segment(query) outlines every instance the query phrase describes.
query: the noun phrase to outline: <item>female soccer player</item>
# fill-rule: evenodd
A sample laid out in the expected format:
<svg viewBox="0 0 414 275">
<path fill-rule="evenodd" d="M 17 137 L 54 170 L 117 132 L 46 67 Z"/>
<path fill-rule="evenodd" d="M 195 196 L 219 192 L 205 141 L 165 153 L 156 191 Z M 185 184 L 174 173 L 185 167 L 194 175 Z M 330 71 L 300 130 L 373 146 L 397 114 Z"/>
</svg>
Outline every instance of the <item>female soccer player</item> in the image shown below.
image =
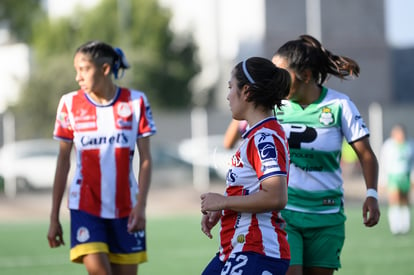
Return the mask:
<svg viewBox="0 0 414 275">
<path fill-rule="evenodd" d="M 288 267 L 290 255 L 289 248 L 284 229 L 284 223 L 278 212 L 285 207 L 287 200 L 287 189 L 289 166 L 289 155 L 288 146 L 284 131 L 273 115 L 273 107 L 281 105 L 281 100 L 288 94 L 290 82 L 289 72 L 278 68 L 269 60 L 257 57 L 252 57 L 236 65 L 232 71 L 229 83 L 229 92 L 227 97 L 233 118 L 237 120 L 246 120 L 250 127 L 243 135 L 243 141 L 231 159 L 231 166 L 228 172 L 226 183 L 227 187 L 224 195 L 213 193 L 206 193 L 201 195 L 201 208 L 203 215 L 201 224 L 202 230 L 211 239 L 211 230 L 220 220 L 220 248 L 218 253 L 204 270 L 203 274 L 285 274 Z"/>
<path fill-rule="evenodd" d="M 75 146 L 76 154 L 76 170 L 71 183 L 68 199 L 71 221 L 71 244 L 70 257 L 73 262 L 84 263 L 88 274 L 137 274 L 139 264 L 147 260 L 145 232 L 146 218 L 145 214 L 147 198 L 150 184 L 151 168 L 150 138 L 156 131 L 148 101 L 143 92 L 117 86 L 113 83 L 112 75 L 117 78 L 120 71 L 129 67 L 122 50 L 98 41 L 91 41 L 79 47 L 74 55 L 74 64 L 79 90 L 68 93 L 61 98 L 58 108 L 54 132 L 54 138 L 61 141 L 54 182 L 52 205 L 48 238 L 50 247 L 58 247 L 64 244 L 62 228 L 59 218 L 60 208 L 66 185 L 70 163 L 71 150 Z M 137 184 L 132 165 L 136 144 L 138 148 L 139 158 L 139 175 Z"/>
<path fill-rule="evenodd" d="M 333 54 L 324 48 L 319 41 L 308 35 L 302 35 L 298 39 L 289 41 L 278 49 L 272 60 L 275 65 L 289 71 L 292 81 L 289 95 L 276 115 L 287 135 L 291 156 L 290 175 L 287 205 L 281 216 L 286 220 L 287 225 L 286 229 L 291 251 L 291 260 L 288 275 L 330 275 L 340 267 L 340 255 L 345 237 L 344 226 L 345 220 L 343 200 L 343 183 L 340 166 L 342 142 L 344 138 L 352 146 L 360 161 L 367 190 L 366 198 L 362 208 L 364 224 L 370 228 L 378 223 L 380 215 L 377 197 L 378 164 L 369 142 L 369 132 L 358 110 L 348 96 L 323 86 L 329 74 L 343 79 L 359 75 L 359 66 L 353 59 Z"/>
<path fill-rule="evenodd" d="M 414 164 L 414 143 L 407 135 L 404 124 L 394 124 L 389 137 L 384 143 L 381 149 L 380 159 L 382 175 L 381 180 L 382 183 L 386 184 L 388 199 L 388 220 L 391 233 L 395 235 L 402 234 L 406 234 L 410 231 L 411 225 L 410 201 L 411 179 L 411 174 Z"/>
</svg>

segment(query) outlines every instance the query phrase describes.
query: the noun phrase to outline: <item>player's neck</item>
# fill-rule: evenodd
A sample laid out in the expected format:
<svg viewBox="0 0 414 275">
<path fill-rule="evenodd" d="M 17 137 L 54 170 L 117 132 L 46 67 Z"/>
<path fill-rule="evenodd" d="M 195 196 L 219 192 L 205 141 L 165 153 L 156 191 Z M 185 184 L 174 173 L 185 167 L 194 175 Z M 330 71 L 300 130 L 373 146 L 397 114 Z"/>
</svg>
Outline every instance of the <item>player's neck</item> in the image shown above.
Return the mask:
<svg viewBox="0 0 414 275">
<path fill-rule="evenodd" d="M 319 99 L 320 96 L 322 91 L 322 88 L 314 83 L 312 84 L 307 84 L 302 86 L 299 94 L 302 95 L 295 100 L 295 101 L 303 107 L 301 108 L 306 108 L 306 107 L 314 102 Z"/>
<path fill-rule="evenodd" d="M 92 92 L 89 94 L 93 100 L 100 104 L 107 104 L 112 101 L 116 93 L 117 87 L 113 84 L 109 85 L 106 85 L 105 88 L 100 91 L 94 92 Z"/>
<path fill-rule="evenodd" d="M 247 113 L 247 115 L 246 119 L 248 123 L 248 125 L 252 126 L 261 121 L 267 118 L 272 116 L 273 114 L 271 110 L 263 110 L 255 109 L 253 112 Z"/>
</svg>

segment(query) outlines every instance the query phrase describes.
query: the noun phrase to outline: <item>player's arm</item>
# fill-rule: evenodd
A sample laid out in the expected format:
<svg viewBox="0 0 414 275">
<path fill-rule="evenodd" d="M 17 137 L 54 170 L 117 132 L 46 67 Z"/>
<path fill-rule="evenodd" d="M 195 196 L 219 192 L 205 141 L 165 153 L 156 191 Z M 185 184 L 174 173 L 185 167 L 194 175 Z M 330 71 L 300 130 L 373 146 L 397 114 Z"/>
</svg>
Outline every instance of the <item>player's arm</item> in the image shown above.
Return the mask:
<svg viewBox="0 0 414 275">
<path fill-rule="evenodd" d="M 236 143 L 241 137 L 239 129 L 239 121 L 233 119 L 228 126 L 224 135 L 223 144 L 223 145 L 225 149 L 229 149 L 233 148 Z"/>
<path fill-rule="evenodd" d="M 286 176 L 274 176 L 265 179 L 261 183 L 262 188 L 258 192 L 245 196 L 226 196 L 216 193 L 206 193 L 201 195 L 201 210 L 204 211 L 231 210 L 238 212 L 260 213 L 262 212 L 282 210 L 286 205 L 287 201 L 287 187 Z"/>
<path fill-rule="evenodd" d="M 52 197 L 52 205 L 50 219 L 50 225 L 48 235 L 47 237 L 49 242 L 50 247 L 57 247 L 64 244 L 62 228 L 60 222 L 59 216 L 61 204 L 66 187 L 68 174 L 70 167 L 70 157 L 73 144 L 72 142 L 60 141 L 59 146 L 59 151 L 56 168 L 53 186 Z"/>
<path fill-rule="evenodd" d="M 378 176 L 378 162 L 376 157 L 370 145 L 368 136 L 361 139 L 350 144 L 356 153 L 360 162 L 367 190 L 372 189 L 377 190 Z M 363 212 L 364 224 L 369 227 L 371 227 L 377 224 L 379 220 L 380 216 L 380 212 L 377 198 L 367 196 L 367 197 L 363 205 Z"/>
<path fill-rule="evenodd" d="M 138 178 L 139 192 L 137 198 L 137 204 L 132 211 L 130 217 L 128 230 L 131 232 L 145 229 L 145 214 L 148 194 L 150 186 L 151 179 L 152 165 L 152 158 L 150 148 L 150 137 L 144 137 L 137 140 L 137 144 L 139 155 L 139 173 Z"/>
</svg>

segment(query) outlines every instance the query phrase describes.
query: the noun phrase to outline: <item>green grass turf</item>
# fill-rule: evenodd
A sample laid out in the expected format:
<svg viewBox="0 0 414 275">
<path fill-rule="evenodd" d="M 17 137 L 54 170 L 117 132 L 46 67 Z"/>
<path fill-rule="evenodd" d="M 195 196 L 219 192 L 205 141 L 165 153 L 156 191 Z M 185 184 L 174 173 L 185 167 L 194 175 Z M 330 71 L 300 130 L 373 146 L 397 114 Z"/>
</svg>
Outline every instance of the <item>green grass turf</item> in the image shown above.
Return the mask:
<svg viewBox="0 0 414 275">
<path fill-rule="evenodd" d="M 413 230 L 409 234 L 395 236 L 390 233 L 388 225 L 387 214 L 387 207 L 381 206 L 381 218 L 379 224 L 372 228 L 366 228 L 362 222 L 362 214 L 361 205 L 351 207 L 345 210 L 348 218 L 346 224 L 346 239 L 341 258 L 342 264 L 342 268 L 335 274 L 342 275 L 384 275 L 388 274 L 397 275 L 410 275 L 414 274 L 414 260 L 413 256 L 414 246 L 414 234 Z M 412 211 L 411 220 L 414 221 L 414 208 Z M 414 222 L 411 227 L 414 228 Z"/>
<path fill-rule="evenodd" d="M 414 274 L 414 262 L 412 258 L 414 247 L 414 238 L 413 233 L 403 236 L 392 236 L 388 229 L 385 208 L 382 208 L 382 220 L 377 227 L 368 229 L 363 226 L 361 216 L 360 205 L 348 207 L 346 211 L 348 218 L 346 225 L 346 231 L 347 237 L 342 254 L 342 268 L 335 274 L 344 275 L 383 275 L 387 274 L 400 275 Z M 149 217 L 147 228 L 148 253 L 149 261 L 141 266 L 139 274 L 154 274 L 185 275 L 199 274 L 217 251 L 217 231 L 215 229 L 213 241 L 209 239 L 200 232 L 200 216 L 172 216 L 170 217 Z M 86 274 L 83 265 L 70 263 L 68 258 L 69 252 L 69 237 L 68 222 L 64 224 L 66 246 L 62 248 L 50 249 L 46 239 L 48 224 L 44 221 L 13 223 L 5 221 L 0 221 L 0 275 L 29 274 Z"/>
</svg>

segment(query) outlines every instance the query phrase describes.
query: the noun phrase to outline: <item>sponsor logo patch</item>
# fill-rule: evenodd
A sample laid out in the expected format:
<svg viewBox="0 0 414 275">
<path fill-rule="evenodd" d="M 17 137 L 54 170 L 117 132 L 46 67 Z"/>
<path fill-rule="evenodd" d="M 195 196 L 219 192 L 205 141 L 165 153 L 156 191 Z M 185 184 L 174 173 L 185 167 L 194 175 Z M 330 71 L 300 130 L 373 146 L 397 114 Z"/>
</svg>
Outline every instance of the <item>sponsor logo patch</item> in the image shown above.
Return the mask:
<svg viewBox="0 0 414 275">
<path fill-rule="evenodd" d="M 263 142 L 258 144 L 259 153 L 261 160 L 274 159 L 278 158 L 277 157 L 276 149 L 274 144 L 269 142 Z"/>
</svg>

